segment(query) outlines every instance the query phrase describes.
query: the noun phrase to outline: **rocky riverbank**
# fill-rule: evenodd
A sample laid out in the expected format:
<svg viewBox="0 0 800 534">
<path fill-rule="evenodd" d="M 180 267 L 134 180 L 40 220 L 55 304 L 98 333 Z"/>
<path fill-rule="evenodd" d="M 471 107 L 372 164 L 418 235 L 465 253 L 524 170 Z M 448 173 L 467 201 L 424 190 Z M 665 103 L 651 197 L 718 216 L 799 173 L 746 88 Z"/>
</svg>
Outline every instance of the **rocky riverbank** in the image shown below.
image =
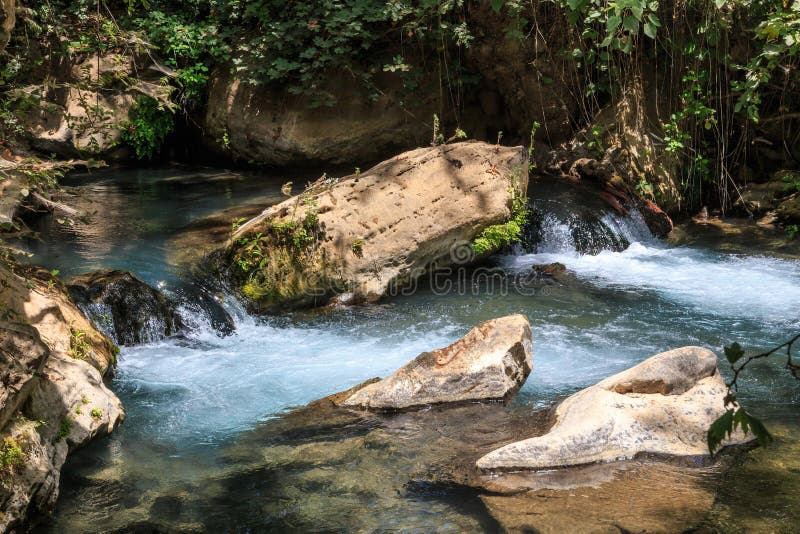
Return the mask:
<svg viewBox="0 0 800 534">
<path fill-rule="evenodd" d="M 120 401 L 104 382 L 104 378 L 113 375 L 118 348 L 92 325 L 70 299 L 63 284 L 47 271 L 10 262 L 0 264 L 0 301 L 4 315 L 0 324 L 4 377 L 2 440 L 2 483 L 0 489 L 2 508 L 0 531 L 24 530 L 33 519 L 51 511 L 58 495 L 60 470 L 70 452 L 95 438 L 112 432 L 124 419 L 125 413 Z"/>
</svg>

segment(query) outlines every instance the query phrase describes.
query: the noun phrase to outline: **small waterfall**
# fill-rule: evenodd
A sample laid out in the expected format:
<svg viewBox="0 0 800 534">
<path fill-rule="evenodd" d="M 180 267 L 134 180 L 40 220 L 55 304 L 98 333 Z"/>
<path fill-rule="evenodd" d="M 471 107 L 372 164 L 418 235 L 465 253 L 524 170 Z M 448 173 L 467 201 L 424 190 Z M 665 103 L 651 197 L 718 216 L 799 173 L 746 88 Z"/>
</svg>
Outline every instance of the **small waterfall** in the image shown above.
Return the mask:
<svg viewBox="0 0 800 534">
<path fill-rule="evenodd" d="M 640 212 L 634 209 L 626 215 L 619 214 L 594 195 L 577 187 L 552 184 L 548 187 L 537 186 L 532 195 L 533 199 L 529 207 L 531 216 L 523 241 L 523 248 L 526 253 L 573 253 L 594 255 L 606 250 L 620 252 L 637 242 L 647 243 L 655 239 L 649 230 Z"/>
</svg>

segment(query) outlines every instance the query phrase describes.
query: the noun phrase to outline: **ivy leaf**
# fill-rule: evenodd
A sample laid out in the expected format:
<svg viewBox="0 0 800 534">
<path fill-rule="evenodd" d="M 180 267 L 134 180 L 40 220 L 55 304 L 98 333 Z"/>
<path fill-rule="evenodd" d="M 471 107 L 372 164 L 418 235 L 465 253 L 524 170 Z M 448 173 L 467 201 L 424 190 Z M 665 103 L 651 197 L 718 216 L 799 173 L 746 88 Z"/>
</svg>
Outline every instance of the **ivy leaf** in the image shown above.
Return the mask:
<svg viewBox="0 0 800 534">
<path fill-rule="evenodd" d="M 505 0 L 491 0 L 491 6 L 495 13 L 499 13 L 501 10 L 505 2 Z"/>
<path fill-rule="evenodd" d="M 623 17 L 623 27 L 628 30 L 632 32 L 633 34 L 637 34 L 639 30 L 639 21 L 635 17 L 629 16 Z"/>
<path fill-rule="evenodd" d="M 734 417 L 734 410 L 729 408 L 725 413 L 712 423 L 707 432 L 707 440 L 709 452 L 713 455 L 727 435 L 729 436 L 733 431 Z"/>
<path fill-rule="evenodd" d="M 744 351 L 738 342 L 734 342 L 729 346 L 724 347 L 724 352 L 726 357 L 730 364 L 734 364 L 744 356 Z"/>
<path fill-rule="evenodd" d="M 622 21 L 621 17 L 617 15 L 610 15 L 607 20 L 607 30 L 610 34 L 619 27 Z"/>
<path fill-rule="evenodd" d="M 661 27 L 661 24 L 656 14 L 654 13 L 650 13 L 647 17 L 648 21 L 655 27 L 657 28 Z"/>
<path fill-rule="evenodd" d="M 644 32 L 649 38 L 654 39 L 656 38 L 657 28 L 657 27 L 652 24 L 652 23 L 648 21 L 643 26 L 643 30 Z"/>
</svg>

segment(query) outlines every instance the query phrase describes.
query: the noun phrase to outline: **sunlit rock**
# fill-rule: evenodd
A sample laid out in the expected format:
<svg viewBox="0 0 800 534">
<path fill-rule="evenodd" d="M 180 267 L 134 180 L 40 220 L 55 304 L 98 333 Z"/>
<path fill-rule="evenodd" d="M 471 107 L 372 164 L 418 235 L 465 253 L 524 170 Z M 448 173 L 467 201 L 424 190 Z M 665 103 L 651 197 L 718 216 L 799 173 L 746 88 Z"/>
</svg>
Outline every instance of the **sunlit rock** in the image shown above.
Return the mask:
<svg viewBox="0 0 800 534">
<path fill-rule="evenodd" d="M 507 399 L 514 395 L 523 384 L 532 368 L 532 337 L 527 318 L 521 315 L 512 315 L 485 322 L 472 329 L 466 336 L 447 347 L 423 353 L 388 377 L 365 386 L 340 403 L 345 406 L 357 406 L 378 410 L 391 410 L 404 409 L 440 403 Z"/>
<path fill-rule="evenodd" d="M 717 357 L 712 351 L 698 347 L 685 347 L 656 355 L 629 369 L 606 379 L 566 399 L 555 412 L 556 422 L 548 434 L 507 445 L 490 453 L 478 460 L 477 467 L 487 470 L 543 469 L 633 458 L 640 454 L 687 456 L 708 454 L 707 429 L 725 411 L 724 400 L 727 389 L 717 369 Z M 743 434 L 736 434 L 726 444 L 741 443 L 749 440 Z"/>
<path fill-rule="evenodd" d="M 478 142 L 462 143 L 416 149 L 385 161 L 369 170 L 338 179 L 323 177 L 300 194 L 269 208 L 237 229 L 226 247 L 223 269 L 254 311 L 272 311 L 286 307 L 317 306 L 328 303 L 334 295 L 351 293 L 354 301 L 378 299 L 389 292 L 412 288 L 417 279 L 432 269 L 471 263 L 478 256 L 470 245 L 485 229 L 492 227 L 500 234 L 508 231 L 503 225 L 515 217 L 527 187 L 528 173 L 527 152 L 521 147 L 504 147 Z M 485 254 L 499 247 L 487 242 Z"/>
<path fill-rule="evenodd" d="M 118 398 L 104 383 L 103 376 L 112 374 L 116 359 L 116 347 L 101 333 L 97 331 L 70 299 L 63 284 L 49 272 L 33 267 L 0 263 L 0 306 L 5 316 L 0 322 L 0 354 L 5 360 L 5 376 L 0 389 L 0 442 L 3 458 L 0 467 L 0 532 L 17 531 L 53 508 L 58 492 L 60 471 L 68 452 L 114 430 L 124 419 L 124 410 Z"/>
</svg>

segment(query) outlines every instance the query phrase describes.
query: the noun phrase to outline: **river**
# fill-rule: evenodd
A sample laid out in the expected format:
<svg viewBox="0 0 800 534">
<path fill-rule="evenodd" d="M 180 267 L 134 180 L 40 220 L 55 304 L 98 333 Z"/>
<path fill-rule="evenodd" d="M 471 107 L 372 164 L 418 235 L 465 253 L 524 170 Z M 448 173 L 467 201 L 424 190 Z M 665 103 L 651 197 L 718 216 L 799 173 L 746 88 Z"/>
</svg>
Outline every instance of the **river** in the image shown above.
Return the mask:
<svg viewBox="0 0 800 534">
<path fill-rule="evenodd" d="M 288 460 L 271 470 L 278 477 L 270 482 L 229 484 L 236 457 L 230 447 L 269 438 L 270 425 L 287 410 L 390 372 L 423 351 L 449 344 L 482 320 L 522 312 L 530 319 L 534 337 L 534 370 L 510 409 L 522 414 L 545 406 L 660 351 L 686 345 L 702 345 L 717 351 L 735 339 L 752 351 L 778 344 L 800 328 L 800 261 L 761 254 L 725 254 L 712 246 L 672 247 L 651 237 L 638 216 L 620 217 L 593 205 L 594 227 L 589 229 L 573 214 L 586 208 L 562 186 L 535 182 L 529 191 L 536 223 L 525 247 L 491 259 L 484 268 L 492 277 L 476 277 L 474 270 L 453 273 L 448 284 L 421 283 L 412 294 L 398 296 L 372 306 L 295 313 L 265 318 L 251 317 L 230 298 L 215 294 L 237 322 L 234 335 L 220 336 L 193 298 L 199 290 L 191 272 L 176 257 L 175 246 L 199 219 L 245 204 L 264 206 L 279 201 L 283 182 L 303 183 L 310 176 L 284 176 L 164 167 L 132 170 L 107 170 L 67 176 L 65 183 L 75 205 L 95 213 L 86 221 L 60 221 L 51 214 L 33 223 L 43 238 L 22 244 L 34 254 L 31 261 L 60 271 L 62 278 L 102 267 L 127 269 L 178 299 L 191 333 L 142 346 L 122 348 L 117 374 L 111 385 L 127 409 L 127 420 L 112 436 L 75 453 L 66 464 L 56 514 L 41 531 L 217 530 L 239 532 L 270 530 L 383 530 L 490 530 L 496 527 L 475 496 L 460 490 L 425 498 L 414 492 L 377 499 L 353 490 L 344 502 L 339 485 L 311 484 L 266 495 L 265 486 L 281 487 L 282 464 L 289 481 L 298 469 Z M 707 528 L 791 531 L 798 523 L 797 496 L 800 485 L 797 455 L 800 389 L 777 362 L 762 362 L 745 377 L 740 398 L 777 431 L 778 443 L 732 468 Z M 570 272 L 568 283 L 524 286 L 533 264 L 563 263 Z M 326 478 L 350 479 L 352 463 L 326 465 Z M 243 513 L 237 502 L 271 501 L 256 513 Z M 382 477 L 402 477 L 402 462 L 380 467 Z M 226 501 L 210 488 L 225 481 Z M 359 508 L 370 520 L 352 518 Z"/>
</svg>

